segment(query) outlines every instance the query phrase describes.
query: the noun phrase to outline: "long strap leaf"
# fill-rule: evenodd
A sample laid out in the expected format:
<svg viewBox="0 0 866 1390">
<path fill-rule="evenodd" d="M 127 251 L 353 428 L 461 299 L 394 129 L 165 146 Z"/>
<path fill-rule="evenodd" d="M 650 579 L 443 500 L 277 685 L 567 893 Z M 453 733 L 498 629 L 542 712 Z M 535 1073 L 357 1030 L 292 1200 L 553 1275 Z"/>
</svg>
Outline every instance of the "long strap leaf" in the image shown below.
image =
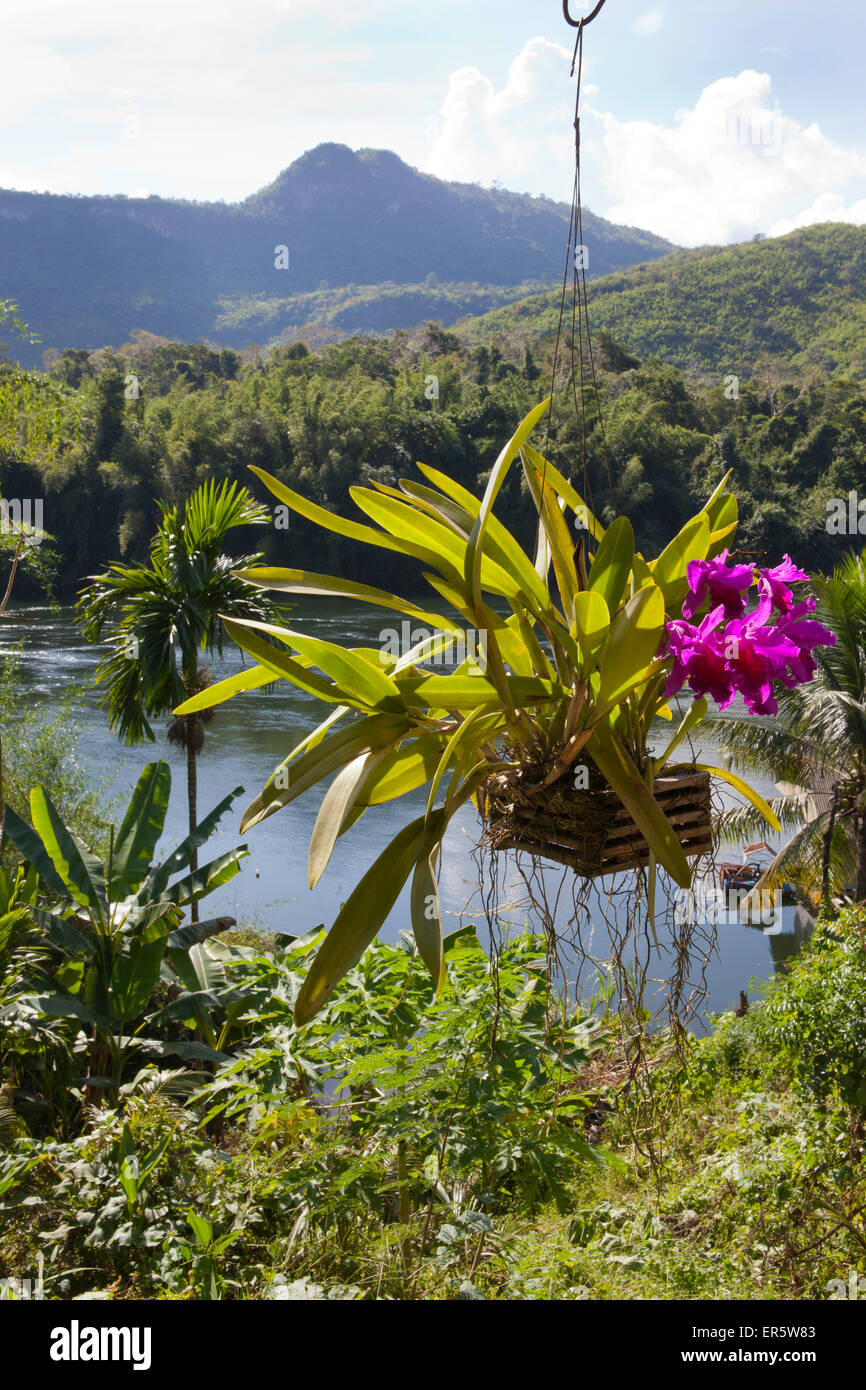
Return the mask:
<svg viewBox="0 0 866 1390">
<path fill-rule="evenodd" d="M 103 867 L 97 858 L 65 825 L 59 813 L 42 787 L 31 790 L 30 802 L 33 825 L 66 889 L 81 906 L 104 918 L 107 914 L 106 889 Z"/>
<path fill-rule="evenodd" d="M 476 605 L 481 603 L 481 568 L 483 553 L 483 541 L 489 515 L 512 462 L 521 446 L 548 409 L 550 402 L 547 398 L 529 412 L 501 452 L 491 472 L 466 551 L 464 570 L 465 581 Z"/>
<path fill-rule="evenodd" d="M 271 624 L 250 620 L 237 620 L 227 625 L 234 640 L 238 640 L 235 628 L 240 627 L 249 633 L 250 629 L 266 632 L 281 639 L 330 677 L 338 694 L 344 691 L 353 698 L 338 701 L 376 708 L 398 696 L 397 688 L 380 663 L 378 667 L 358 654 L 337 644 L 311 637 Z M 263 664 L 267 664 L 268 656 L 258 653 Z M 305 672 L 305 679 L 311 679 Z"/>
<path fill-rule="evenodd" d="M 167 762 L 161 761 L 147 765 L 142 771 L 115 840 L 111 866 L 112 876 L 109 890 L 113 899 L 124 899 L 136 890 L 149 869 L 155 848 L 163 831 L 169 800 L 171 785 L 171 772 Z"/>
<path fill-rule="evenodd" d="M 690 888 L 691 874 L 686 857 L 674 831 L 663 811 L 644 783 L 637 767 L 607 723 L 603 720 L 596 728 L 588 741 L 587 747 L 603 775 L 635 822 L 658 861 L 682 888 Z"/>
<path fill-rule="evenodd" d="M 413 725 L 411 720 L 399 715 L 379 714 L 352 723 L 327 735 L 303 753 L 293 763 L 294 754 L 279 768 L 247 808 L 241 820 L 241 834 L 264 820 L 316 784 L 329 776 L 363 751 L 393 744 L 410 731 Z M 285 777 L 279 776 L 285 768 Z"/>
<path fill-rule="evenodd" d="M 745 797 L 761 814 L 770 826 L 777 831 L 781 831 L 781 825 L 778 818 L 766 800 L 753 788 L 740 777 L 732 772 L 715 766 L 696 762 L 695 767 L 709 773 L 726 781 Z"/>
<path fill-rule="evenodd" d="M 444 812 L 439 812 L 430 828 L 425 831 L 425 817 L 421 816 L 402 829 L 363 876 L 343 906 L 313 962 L 297 998 L 294 1013 L 295 1023 L 299 1026 L 309 1021 L 323 1006 L 339 981 L 358 961 L 385 921 L 420 856 L 429 853 L 444 831 L 445 821 Z"/>
<path fill-rule="evenodd" d="M 450 629 L 454 626 L 451 620 L 429 612 L 387 591 L 348 580 L 297 569 L 257 567 L 237 572 L 246 580 L 260 587 L 282 592 L 351 598 L 403 613 L 434 628 Z"/>
<path fill-rule="evenodd" d="M 138 895 L 138 902 L 161 899 L 172 875 L 188 864 L 193 850 L 201 847 L 209 837 L 222 817 L 238 796 L 243 794 L 244 790 L 243 786 L 238 786 L 213 809 L 178 846 L 168 858 L 148 875 Z"/>
</svg>

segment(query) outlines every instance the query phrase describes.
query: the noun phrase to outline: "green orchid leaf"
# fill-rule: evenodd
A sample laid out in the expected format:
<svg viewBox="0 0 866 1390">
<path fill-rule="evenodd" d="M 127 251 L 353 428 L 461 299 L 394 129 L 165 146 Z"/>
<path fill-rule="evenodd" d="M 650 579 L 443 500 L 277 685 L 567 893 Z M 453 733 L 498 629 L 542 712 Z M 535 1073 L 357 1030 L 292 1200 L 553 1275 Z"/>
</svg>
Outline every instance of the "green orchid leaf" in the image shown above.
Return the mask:
<svg viewBox="0 0 866 1390">
<path fill-rule="evenodd" d="M 594 515 L 578 492 L 551 463 L 529 445 L 524 445 L 524 451 L 531 464 L 544 475 L 547 481 L 573 511 L 583 527 L 589 531 L 596 541 L 600 542 L 605 534 L 605 529 Z"/>
<path fill-rule="evenodd" d="M 230 699 L 236 694 L 260 688 L 275 682 L 281 678 L 271 669 L 260 665 L 256 665 L 206 688 L 201 692 L 185 701 L 173 711 L 176 716 L 194 714 L 221 704 Z"/>
<path fill-rule="evenodd" d="M 321 803 L 311 838 L 308 862 L 308 887 L 314 889 L 327 865 L 347 813 L 354 803 L 367 775 L 376 768 L 385 754 L 385 749 L 367 749 L 342 768 L 332 783 Z"/>
<path fill-rule="evenodd" d="M 597 593 L 604 599 L 610 613 L 615 614 L 626 595 L 627 582 L 634 563 L 634 535 L 631 522 L 623 516 L 615 519 L 608 528 L 600 543 L 592 563 L 588 579 L 588 588 Z"/>
<path fill-rule="evenodd" d="M 354 599 L 401 612 L 433 629 L 449 629 L 453 627 L 452 620 L 431 613 L 387 591 L 341 578 L 318 574 L 303 570 L 265 567 L 254 567 L 238 572 L 241 577 L 259 587 L 287 593 L 332 596 Z"/>
<path fill-rule="evenodd" d="M 665 619 L 665 604 L 660 588 L 654 585 L 638 591 L 612 621 L 608 642 L 602 654 L 599 665 L 600 677 L 597 699 L 599 706 L 606 707 L 619 701 L 643 679 L 644 674 L 658 653 L 664 633 Z"/>
<path fill-rule="evenodd" d="M 687 523 L 650 566 L 654 581 L 661 588 L 668 612 L 675 613 L 681 604 L 687 590 L 687 564 L 694 560 L 702 560 L 706 557 L 710 543 L 710 526 L 707 514 L 701 513 Z"/>
<path fill-rule="evenodd" d="M 439 811 L 425 831 L 425 817 L 418 818 L 400 831 L 363 876 L 342 908 L 313 961 L 295 1004 L 294 1016 L 297 1027 L 307 1022 L 322 1008 L 339 981 L 359 960 L 384 923 L 420 856 L 429 854 L 442 835 L 446 824 L 444 813 Z"/>
<path fill-rule="evenodd" d="M 722 779 L 731 785 L 755 807 L 774 830 L 781 831 L 781 824 L 767 801 L 753 788 L 748 785 L 742 778 L 730 771 L 715 766 L 696 762 L 695 767 Z"/>
<path fill-rule="evenodd" d="M 594 667 L 610 631 L 610 614 L 607 603 L 601 593 L 586 589 L 575 596 L 574 617 L 577 644 L 580 652 L 582 673 L 586 675 Z"/>
<path fill-rule="evenodd" d="M 410 907 L 413 932 L 418 951 L 432 979 L 435 992 L 439 993 L 445 978 L 442 919 L 438 883 L 432 867 L 432 854 L 418 859 L 413 876 L 410 901 Z"/>
<path fill-rule="evenodd" d="M 334 690 L 350 692 L 353 698 L 342 702 L 376 708 L 398 696 L 397 688 L 381 664 L 377 666 L 344 647 L 321 639 L 310 637 L 272 624 L 238 619 L 225 624 L 236 641 L 235 629 L 239 627 L 266 632 L 289 644 L 304 658 L 324 672 L 334 683 Z M 266 665 L 268 658 L 260 654 L 259 659 Z"/>
<path fill-rule="evenodd" d="M 403 553 L 403 547 L 400 542 L 381 532 L 332 513 L 305 498 L 288 487 L 270 473 L 254 465 L 249 465 L 251 471 L 262 480 L 271 493 L 292 510 L 321 527 L 344 537 L 393 551 Z"/>
<path fill-rule="evenodd" d="M 529 412 L 501 452 L 491 472 L 466 550 L 463 574 L 466 586 L 472 596 L 473 604 L 481 604 L 481 574 L 483 554 L 483 541 L 488 518 L 492 511 L 493 504 L 504 481 L 513 459 L 536 425 L 550 407 L 550 398 L 546 398 Z"/>
<path fill-rule="evenodd" d="M 691 884 L 691 872 L 685 855 L 674 830 L 658 803 L 648 789 L 637 767 L 620 740 L 611 730 L 603 720 L 593 732 L 586 746 L 600 770 L 638 827 L 657 860 L 681 887 L 689 888 Z"/>
<path fill-rule="evenodd" d="M 402 744 L 400 748 L 388 751 L 380 762 L 372 765 L 366 774 L 359 789 L 357 801 L 360 806 L 378 805 L 394 799 L 425 784 L 434 774 L 438 766 L 446 736 L 438 731 L 423 734 Z"/>
<path fill-rule="evenodd" d="M 392 744 L 408 733 L 413 727 L 410 718 L 391 714 L 381 714 L 355 721 L 326 735 L 313 746 L 308 748 L 293 762 L 297 749 L 275 772 L 264 788 L 244 812 L 240 828 L 242 834 L 291 802 L 309 788 L 328 777 L 362 752 Z"/>
<path fill-rule="evenodd" d="M 655 761 L 657 767 L 664 767 L 669 761 L 672 754 L 681 743 L 706 715 L 708 708 L 708 701 L 704 695 L 695 700 L 682 719 L 675 733 L 661 755 Z"/>
</svg>

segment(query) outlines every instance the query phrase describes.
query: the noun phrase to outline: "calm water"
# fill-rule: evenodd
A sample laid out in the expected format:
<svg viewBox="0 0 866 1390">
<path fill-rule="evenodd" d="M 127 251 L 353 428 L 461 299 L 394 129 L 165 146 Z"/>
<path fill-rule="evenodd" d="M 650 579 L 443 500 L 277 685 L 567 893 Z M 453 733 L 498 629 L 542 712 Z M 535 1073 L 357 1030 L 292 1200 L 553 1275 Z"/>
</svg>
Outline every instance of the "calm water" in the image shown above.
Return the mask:
<svg viewBox="0 0 866 1390">
<path fill-rule="evenodd" d="M 426 788 L 385 806 L 371 808 L 338 843 L 329 866 L 313 893 L 307 889 L 306 868 L 309 840 L 323 791 L 315 788 L 248 833 L 249 854 L 238 877 L 203 903 L 203 915 L 229 914 L 263 928 L 301 934 L 321 923 L 329 925 L 356 882 L 397 831 L 425 808 Z M 101 650 L 85 642 L 73 623 L 71 607 L 54 611 L 19 603 L 11 613 L 40 619 L 34 622 L 0 621 L 0 652 L 22 641 L 22 677 L 35 704 L 52 714 L 60 698 L 74 692 L 74 718 L 80 730 L 79 760 L 107 777 L 107 794 L 126 799 L 145 763 L 164 758 L 172 768 L 173 790 L 163 848 L 166 853 L 186 834 L 185 758 L 165 737 L 166 720 L 161 722 L 156 743 L 127 749 L 109 731 L 92 680 Z M 241 812 L 293 746 L 323 719 L 322 705 L 283 683 L 268 693 L 248 692 L 221 707 L 206 732 L 206 744 L 198 765 L 199 813 L 202 817 L 235 786 L 246 788 L 203 851 L 209 859 L 238 843 Z M 719 927 L 718 951 L 709 968 L 708 1011 L 731 1008 L 752 978 L 764 979 L 797 949 L 803 932 L 794 923 L 794 908 L 785 908 L 781 933 L 768 935 L 759 928 L 737 922 Z M 305 597 L 292 606 L 291 625 L 308 634 L 349 645 L 375 645 L 382 629 L 399 626 L 399 615 L 363 605 Z M 445 842 L 440 884 L 447 931 L 458 925 L 461 914 L 481 910 L 475 888 L 478 878 L 472 852 L 479 825 L 471 804 L 453 821 Z M 608 955 L 605 921 L 597 903 L 589 912 L 583 939 L 600 960 Z M 517 926 L 526 920 L 516 868 L 510 856 L 502 870 Z M 382 934 L 390 939 L 408 927 L 408 888 L 398 901 Z M 222 659 L 211 663 L 216 680 L 249 664 L 230 642 Z M 551 903 L 568 871 L 551 865 L 545 879 Z M 713 743 L 703 739 L 699 751 L 707 761 L 715 762 Z M 755 786 L 767 796 L 775 793 L 772 783 L 756 779 Z M 657 973 L 664 976 L 664 958 Z"/>
</svg>

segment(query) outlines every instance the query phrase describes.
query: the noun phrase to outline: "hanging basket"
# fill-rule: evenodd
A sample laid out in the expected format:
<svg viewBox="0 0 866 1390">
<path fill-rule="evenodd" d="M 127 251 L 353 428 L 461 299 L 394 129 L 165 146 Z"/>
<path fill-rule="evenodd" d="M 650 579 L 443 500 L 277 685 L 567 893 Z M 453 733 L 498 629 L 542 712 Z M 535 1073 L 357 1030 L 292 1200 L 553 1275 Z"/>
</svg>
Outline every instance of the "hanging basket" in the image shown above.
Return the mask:
<svg viewBox="0 0 866 1390">
<path fill-rule="evenodd" d="M 650 851 L 645 838 L 614 792 L 593 768 L 597 782 L 579 790 L 565 777 L 547 787 L 507 774 L 493 775 L 483 787 L 479 801 L 484 819 L 484 843 L 496 850 L 520 851 L 566 865 L 582 876 L 593 877 L 648 865 Z M 711 851 L 710 773 L 688 769 L 658 774 L 652 793 L 667 817 L 687 857 Z"/>
</svg>

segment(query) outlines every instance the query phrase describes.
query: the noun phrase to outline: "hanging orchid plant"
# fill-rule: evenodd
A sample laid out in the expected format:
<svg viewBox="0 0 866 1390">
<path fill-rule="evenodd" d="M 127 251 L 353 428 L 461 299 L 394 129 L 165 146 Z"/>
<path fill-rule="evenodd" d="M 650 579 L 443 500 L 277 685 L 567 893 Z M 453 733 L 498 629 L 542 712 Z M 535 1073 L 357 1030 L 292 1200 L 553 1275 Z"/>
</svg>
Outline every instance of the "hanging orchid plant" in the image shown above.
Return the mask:
<svg viewBox="0 0 866 1390">
<path fill-rule="evenodd" d="M 685 888 L 692 878 L 684 849 L 653 792 L 654 781 L 707 709 L 707 692 L 726 700 L 739 688 L 768 706 L 767 681 L 803 676 L 819 635 L 802 617 L 804 604 L 786 606 L 786 581 L 803 578 L 785 567 L 756 574 L 750 566 L 727 566 L 728 548 L 737 525 L 737 503 L 724 482 L 656 559 L 646 560 L 635 548 L 631 523 L 621 516 L 605 530 L 569 481 L 527 442 L 550 405 L 546 399 L 527 415 L 496 461 L 481 501 L 443 472 L 420 463 L 425 481 L 351 488 L 351 497 L 373 526 L 342 518 L 311 503 L 265 471 L 253 469 L 280 503 L 338 535 L 418 560 L 426 582 L 453 613 L 442 617 L 386 590 L 296 569 L 245 569 L 245 580 L 280 593 L 339 596 L 399 611 L 433 631 L 406 652 L 337 645 L 272 623 L 226 619 L 226 629 L 257 665 L 187 700 L 175 713 L 189 715 L 280 678 L 321 699 L 332 712 L 293 749 L 243 815 L 243 832 L 332 776 L 311 836 L 308 879 L 312 889 L 325 869 L 336 842 L 371 807 L 427 785 L 427 808 L 388 844 L 347 899 L 313 962 L 296 1004 L 296 1021 L 311 1019 L 376 935 L 410 876 L 412 921 L 419 952 L 438 987 L 443 977 L 443 946 L 437 875 L 443 837 L 458 808 L 479 798 L 492 775 L 521 776 L 543 791 L 562 783 L 584 749 L 649 846 L 651 857 Z M 531 558 L 492 512 L 497 495 L 518 456 L 539 517 L 538 543 Z M 673 719 L 667 700 L 689 683 L 694 697 L 663 753 L 650 758 L 646 742 L 654 718 Z M 484 633 L 485 669 L 469 655 L 449 674 L 430 674 L 428 663 L 454 643 L 464 652 L 478 651 L 471 635 Z M 577 558 L 568 514 L 586 528 L 597 547 L 588 570 Z M 713 768 L 749 798 L 773 826 L 779 825 L 767 803 L 732 773 Z M 747 616 L 745 593 L 757 581 L 761 597 L 755 614 Z M 509 607 L 504 617 L 487 601 L 492 596 Z M 782 613 L 770 628 L 768 603 Z M 690 621 L 712 605 L 698 625 Z"/>
</svg>

